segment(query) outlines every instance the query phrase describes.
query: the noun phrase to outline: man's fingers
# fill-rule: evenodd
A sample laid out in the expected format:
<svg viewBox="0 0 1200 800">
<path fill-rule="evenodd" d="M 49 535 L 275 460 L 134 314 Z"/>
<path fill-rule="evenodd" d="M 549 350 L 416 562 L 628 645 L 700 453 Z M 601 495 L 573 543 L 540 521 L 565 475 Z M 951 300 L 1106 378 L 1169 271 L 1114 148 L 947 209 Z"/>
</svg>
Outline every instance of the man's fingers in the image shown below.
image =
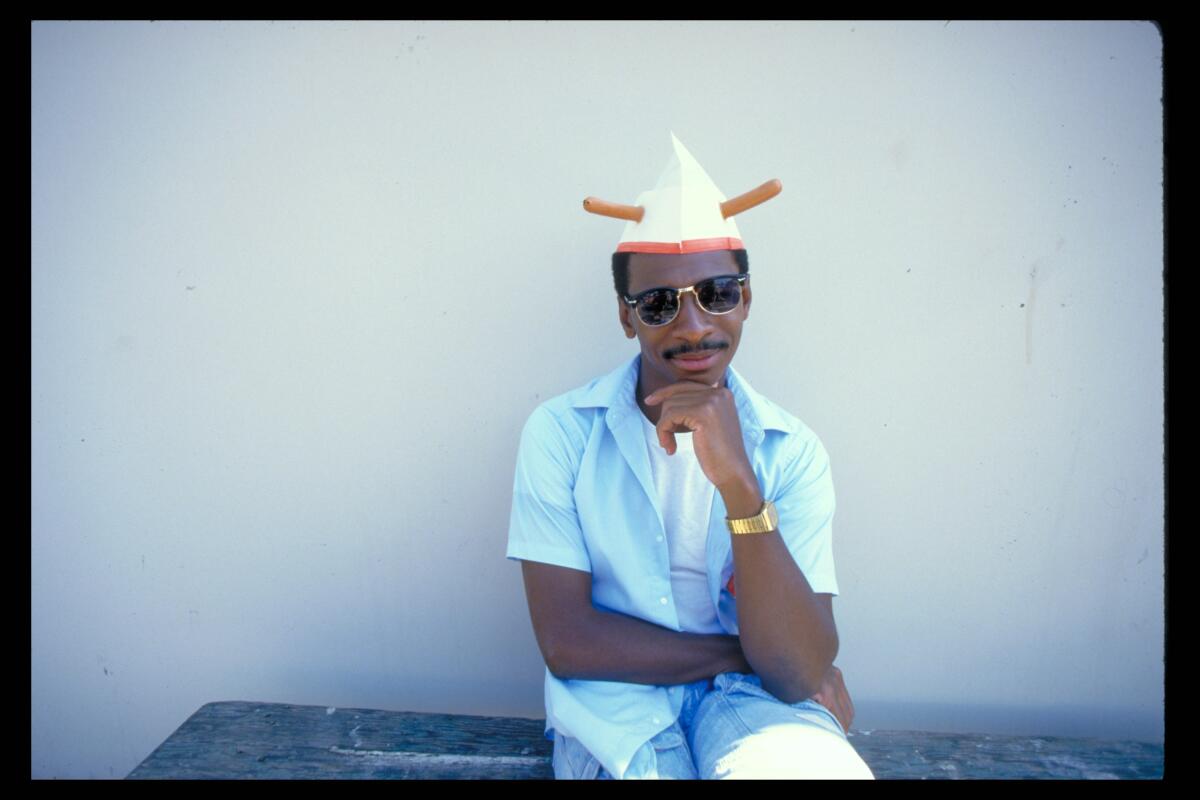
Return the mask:
<svg viewBox="0 0 1200 800">
<path fill-rule="evenodd" d="M 655 405 L 673 396 L 682 392 L 688 392 L 700 390 L 707 390 L 717 388 L 715 385 L 694 381 L 684 380 L 659 389 L 644 398 L 644 402 L 648 405 Z"/>
<path fill-rule="evenodd" d="M 836 713 L 839 722 L 842 726 L 844 730 L 849 730 L 852 715 L 843 695 L 839 700 Z"/>
<path fill-rule="evenodd" d="M 853 713 L 848 711 L 847 707 L 836 699 L 827 697 L 819 693 L 812 695 L 812 699 L 819 703 L 832 713 L 844 730 L 848 731 L 853 717 Z"/>
<path fill-rule="evenodd" d="M 666 451 L 668 455 L 673 455 L 675 451 L 676 445 L 675 437 L 673 432 L 660 429 L 658 432 L 658 436 L 660 444 Z"/>
<path fill-rule="evenodd" d="M 838 676 L 837 696 L 838 708 L 836 715 L 844 730 L 849 731 L 851 725 L 855 716 L 853 704 L 840 672 Z"/>
</svg>

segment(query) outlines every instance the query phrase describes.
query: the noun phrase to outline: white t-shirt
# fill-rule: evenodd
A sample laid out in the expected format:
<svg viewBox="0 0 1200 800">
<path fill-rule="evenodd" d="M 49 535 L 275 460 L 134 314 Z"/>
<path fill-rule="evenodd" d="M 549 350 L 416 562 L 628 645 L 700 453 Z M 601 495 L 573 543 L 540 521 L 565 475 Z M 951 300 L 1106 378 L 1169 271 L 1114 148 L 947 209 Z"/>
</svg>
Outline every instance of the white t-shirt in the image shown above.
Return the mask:
<svg viewBox="0 0 1200 800">
<path fill-rule="evenodd" d="M 710 514 L 715 488 L 705 475 L 694 452 L 693 433 L 675 433 L 676 453 L 669 456 L 659 443 L 656 429 L 645 416 L 641 414 L 652 474 L 663 519 L 669 549 L 670 579 L 681 631 L 698 633 L 724 633 L 709 593 L 706 569 L 706 548 Z"/>
</svg>

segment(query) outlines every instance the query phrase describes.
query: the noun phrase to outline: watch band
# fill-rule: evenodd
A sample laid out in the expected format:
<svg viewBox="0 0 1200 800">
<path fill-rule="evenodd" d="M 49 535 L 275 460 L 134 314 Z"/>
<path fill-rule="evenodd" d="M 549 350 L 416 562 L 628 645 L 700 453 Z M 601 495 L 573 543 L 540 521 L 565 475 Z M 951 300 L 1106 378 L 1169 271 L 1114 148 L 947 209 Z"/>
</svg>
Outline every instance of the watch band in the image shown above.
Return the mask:
<svg viewBox="0 0 1200 800">
<path fill-rule="evenodd" d="M 776 530 L 778 525 L 778 516 L 773 502 L 766 500 L 758 514 L 752 517 L 739 519 L 726 519 L 727 527 L 732 534 L 766 533 Z"/>
</svg>

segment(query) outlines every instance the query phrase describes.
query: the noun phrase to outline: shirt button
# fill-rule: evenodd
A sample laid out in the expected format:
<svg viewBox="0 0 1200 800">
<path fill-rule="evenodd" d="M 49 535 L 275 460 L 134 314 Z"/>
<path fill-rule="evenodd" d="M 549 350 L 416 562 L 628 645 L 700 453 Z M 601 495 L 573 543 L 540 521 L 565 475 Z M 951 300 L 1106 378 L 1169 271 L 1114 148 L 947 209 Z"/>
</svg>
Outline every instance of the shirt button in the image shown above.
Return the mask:
<svg viewBox="0 0 1200 800">
<path fill-rule="evenodd" d="M 668 598 L 664 596 L 660 598 L 660 603 L 664 605 L 668 604 Z"/>
<path fill-rule="evenodd" d="M 657 717 L 653 717 L 652 720 L 655 725 L 660 724 L 660 719 Z"/>
<path fill-rule="evenodd" d="M 658 537 L 657 535 L 657 541 L 659 541 L 659 542 L 663 541 L 663 536 L 659 535 Z"/>
</svg>

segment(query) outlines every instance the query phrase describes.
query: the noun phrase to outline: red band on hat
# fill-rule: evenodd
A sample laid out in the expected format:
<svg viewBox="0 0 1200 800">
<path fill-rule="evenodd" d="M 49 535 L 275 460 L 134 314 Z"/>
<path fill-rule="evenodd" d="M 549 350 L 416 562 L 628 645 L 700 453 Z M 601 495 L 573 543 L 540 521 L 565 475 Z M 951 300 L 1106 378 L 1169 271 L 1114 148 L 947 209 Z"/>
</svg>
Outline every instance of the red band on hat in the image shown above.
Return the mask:
<svg viewBox="0 0 1200 800">
<path fill-rule="evenodd" d="M 745 249 L 741 239 L 730 237 L 711 238 L 686 240 L 678 243 L 672 242 L 623 242 L 617 245 L 617 252 L 684 254 L 720 250 Z"/>
</svg>

